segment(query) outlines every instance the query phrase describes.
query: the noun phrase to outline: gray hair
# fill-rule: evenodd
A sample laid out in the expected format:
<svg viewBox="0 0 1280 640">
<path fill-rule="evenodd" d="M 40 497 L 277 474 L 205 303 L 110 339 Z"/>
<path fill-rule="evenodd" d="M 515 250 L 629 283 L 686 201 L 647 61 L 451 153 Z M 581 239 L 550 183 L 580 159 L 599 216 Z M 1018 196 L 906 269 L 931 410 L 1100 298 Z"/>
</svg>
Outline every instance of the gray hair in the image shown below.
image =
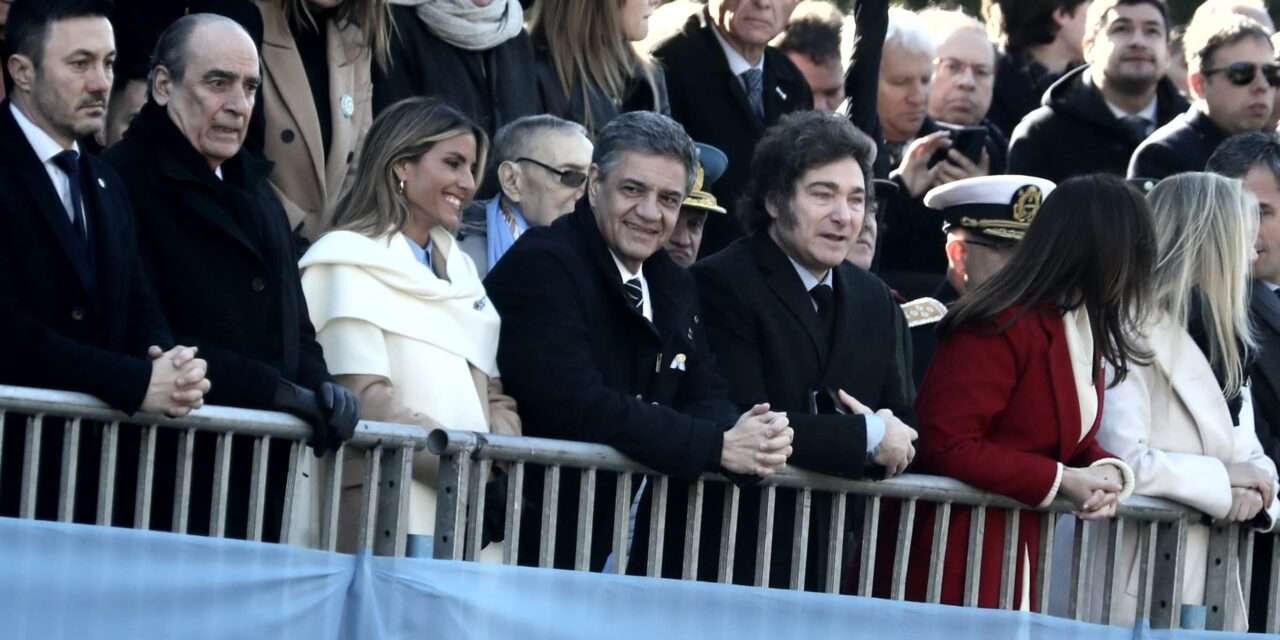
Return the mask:
<svg viewBox="0 0 1280 640">
<path fill-rule="evenodd" d="M 693 141 L 679 123 L 664 115 L 649 111 L 634 111 L 621 114 L 610 121 L 599 133 L 592 160 L 597 167 L 601 178 L 606 177 L 613 170 L 624 154 L 628 152 L 668 157 L 680 161 L 687 168 L 686 194 L 691 191 L 695 180 L 697 151 Z"/>
<path fill-rule="evenodd" d="M 1280 135 L 1273 133 L 1251 132 L 1233 136 L 1221 143 L 1208 160 L 1207 170 L 1231 178 L 1241 179 L 1255 167 L 1265 167 L 1278 179 L 1280 179 Z"/>
<path fill-rule="evenodd" d="M 249 35 L 240 24 L 225 16 L 209 13 L 198 13 L 184 16 L 175 21 L 161 33 L 153 51 L 147 76 L 148 89 L 147 94 L 149 100 L 153 98 L 153 90 L 156 68 L 163 66 L 175 82 L 179 82 L 183 79 L 187 65 L 188 45 L 198 27 L 219 23 L 232 25 Z"/>
<path fill-rule="evenodd" d="M 499 129 L 494 137 L 491 161 L 495 167 L 503 162 L 512 161 L 527 155 L 529 147 L 538 135 L 548 132 L 577 134 L 589 139 L 589 135 L 585 127 L 580 124 L 548 114 L 542 114 L 522 117 L 507 124 Z"/>
<path fill-rule="evenodd" d="M 921 54 L 927 56 L 931 62 L 936 56 L 936 45 L 926 28 L 924 23 L 916 13 L 902 8 L 894 7 L 889 9 L 889 20 L 884 45 L 885 49 L 895 46 L 910 54 Z"/>
</svg>

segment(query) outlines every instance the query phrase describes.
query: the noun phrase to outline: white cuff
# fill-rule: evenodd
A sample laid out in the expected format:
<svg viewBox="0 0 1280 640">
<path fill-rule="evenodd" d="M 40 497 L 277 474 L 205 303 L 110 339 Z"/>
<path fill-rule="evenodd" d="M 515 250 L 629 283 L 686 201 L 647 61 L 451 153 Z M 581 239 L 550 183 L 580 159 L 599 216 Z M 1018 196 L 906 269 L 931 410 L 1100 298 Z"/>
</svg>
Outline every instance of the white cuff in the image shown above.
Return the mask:
<svg viewBox="0 0 1280 640">
<path fill-rule="evenodd" d="M 1057 463 L 1056 474 L 1055 479 L 1049 491 L 1043 500 L 1037 506 L 1037 508 L 1047 508 L 1055 499 L 1059 491 L 1064 471 L 1064 467 L 1061 463 Z"/>
<path fill-rule="evenodd" d="M 1092 463 L 1089 467 L 1095 467 L 1105 465 L 1109 465 L 1115 467 L 1120 473 L 1122 477 L 1122 489 L 1118 497 L 1118 501 L 1122 502 L 1126 500 L 1133 494 L 1136 483 L 1135 475 L 1131 467 L 1121 459 L 1112 457 L 1100 459 Z"/>
</svg>

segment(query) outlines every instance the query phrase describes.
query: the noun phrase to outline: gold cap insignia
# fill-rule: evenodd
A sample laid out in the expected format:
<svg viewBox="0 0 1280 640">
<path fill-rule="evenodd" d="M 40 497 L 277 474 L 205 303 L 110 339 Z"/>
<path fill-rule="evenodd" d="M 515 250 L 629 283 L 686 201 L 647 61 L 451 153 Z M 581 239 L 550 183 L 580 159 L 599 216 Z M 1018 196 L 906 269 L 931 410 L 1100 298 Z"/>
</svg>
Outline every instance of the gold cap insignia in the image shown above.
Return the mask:
<svg viewBox="0 0 1280 640">
<path fill-rule="evenodd" d="M 1035 185 L 1026 185 L 1016 191 L 1011 204 L 1014 220 L 1021 223 L 1028 224 L 1034 219 L 1041 205 L 1043 196 L 1041 190 Z"/>
</svg>

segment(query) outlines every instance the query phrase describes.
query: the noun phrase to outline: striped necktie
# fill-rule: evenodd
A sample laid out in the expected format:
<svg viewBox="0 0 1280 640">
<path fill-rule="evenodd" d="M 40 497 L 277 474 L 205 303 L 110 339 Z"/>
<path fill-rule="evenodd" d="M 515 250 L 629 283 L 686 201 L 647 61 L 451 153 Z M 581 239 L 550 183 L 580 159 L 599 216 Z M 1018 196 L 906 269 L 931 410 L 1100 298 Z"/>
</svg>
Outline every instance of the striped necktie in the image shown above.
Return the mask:
<svg viewBox="0 0 1280 640">
<path fill-rule="evenodd" d="M 643 314 L 643 290 L 639 276 L 624 282 L 624 291 L 629 301 L 638 313 Z"/>
</svg>

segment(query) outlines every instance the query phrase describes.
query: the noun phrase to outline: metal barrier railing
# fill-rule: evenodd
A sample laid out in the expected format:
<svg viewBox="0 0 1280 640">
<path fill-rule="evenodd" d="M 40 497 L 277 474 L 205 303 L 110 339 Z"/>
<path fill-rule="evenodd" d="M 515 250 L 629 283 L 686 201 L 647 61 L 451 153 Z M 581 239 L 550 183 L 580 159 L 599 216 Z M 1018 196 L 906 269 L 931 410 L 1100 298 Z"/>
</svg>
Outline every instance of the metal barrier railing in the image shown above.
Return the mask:
<svg viewBox="0 0 1280 640">
<path fill-rule="evenodd" d="M 405 555 L 410 482 L 414 452 L 425 447 L 427 432 L 415 426 L 361 421 L 353 438 L 336 451 L 317 458 L 306 444 L 313 429 L 300 419 L 282 413 L 207 406 L 182 419 L 140 414 L 128 417 L 93 397 L 77 393 L 0 385 L 0 465 L 19 464 L 20 472 L 6 476 L 0 466 L 0 497 L 16 489 L 2 484 L 5 477 L 19 477 L 17 517 L 36 518 L 41 489 L 43 451 L 49 430 L 60 431 L 56 520 L 72 522 L 81 484 L 96 486 L 94 524 L 130 526 L 141 529 L 159 528 L 187 534 L 194 497 L 193 483 L 211 487 L 208 535 L 227 537 L 228 510 L 233 503 L 248 501 L 244 539 L 263 540 L 265 523 L 279 519 L 278 539 L 333 551 L 337 546 L 344 461 L 363 457 L 365 472 L 357 528 L 357 546 L 381 555 Z M 294 536 L 294 501 L 303 482 L 318 484 L 319 536 L 303 541 Z M 233 443 L 242 444 L 251 441 L 247 495 L 237 495 L 232 483 Z M 173 464 L 172 507 L 153 503 L 159 484 L 170 480 L 156 475 L 160 457 Z M 116 495 L 122 457 L 137 464 L 133 495 Z M 267 513 L 269 477 L 284 479 L 282 513 Z M 195 463 L 208 440 L 212 441 L 212 478 L 201 477 Z M 20 430 L 23 452 L 3 451 L 7 430 Z M 302 463 L 316 463 L 318 481 L 302 478 L 298 471 Z M 287 446 L 283 467 L 273 468 L 272 446 Z M 81 479 L 78 472 L 86 460 L 96 467 L 96 478 Z M 162 452 L 156 441 L 176 436 L 176 450 Z M 154 523 L 151 514 L 157 510 L 171 514 L 170 522 Z M 116 513 L 119 501 L 132 504 L 132 515 Z M 87 451 L 85 433 L 93 429 L 93 451 Z"/>
<path fill-rule="evenodd" d="M 963 604 L 976 607 L 981 576 L 983 534 L 990 510 L 1004 511 L 1006 533 L 1001 557 L 1000 608 L 1014 607 L 1018 530 L 1023 511 L 1040 511 L 1039 555 L 1032 587 L 1037 612 L 1048 613 L 1055 529 L 1059 516 L 1073 511 L 1069 503 L 1061 498 L 1045 509 L 1033 510 L 1007 497 L 978 491 L 954 479 L 912 474 L 885 481 L 848 480 L 787 467 L 761 483 L 755 554 L 755 586 L 770 585 L 769 571 L 778 491 L 792 491 L 796 494 L 791 570 L 786 584 L 792 589 L 805 589 L 810 517 L 820 495 L 829 495 L 829 530 L 820 582 L 822 591 L 874 595 L 877 569 L 890 571 L 888 598 L 904 599 L 917 509 L 924 504 L 936 505 L 925 601 L 936 603 L 940 598 L 946 536 L 953 506 L 971 507 Z M 629 549 L 628 517 L 638 476 L 646 478 L 652 495 L 648 516 L 650 529 L 644 575 L 659 577 L 663 563 L 668 496 L 681 482 L 650 470 L 609 447 L 584 443 L 437 429 L 429 435 L 429 451 L 441 456 L 434 547 L 436 559 L 476 560 L 485 537 L 486 483 L 496 463 L 507 468 L 503 563 L 517 563 L 527 473 L 542 473 L 537 565 L 551 567 L 556 549 L 562 477 L 574 473 L 580 478 L 573 569 L 588 569 L 599 475 L 617 474 L 611 547 L 616 573 L 626 572 Z M 1098 588 L 1089 579 L 1093 550 L 1100 546 L 1105 557 L 1104 585 L 1114 585 L 1119 567 L 1118 551 L 1127 527 L 1138 527 L 1138 619 L 1149 619 L 1153 628 L 1179 628 L 1187 527 L 1202 520 L 1201 513 L 1172 501 L 1134 496 L 1119 507 L 1115 520 L 1089 524 L 1077 520 L 1072 546 L 1068 614 L 1073 619 L 1107 623 L 1113 621 L 1111 589 L 1103 589 L 1101 612 L 1089 613 L 1089 600 Z M 1239 578 L 1247 600 L 1251 583 L 1253 531 L 1234 525 L 1215 525 L 1212 529 L 1206 585 L 1206 629 L 1223 629 L 1228 619 L 1230 585 Z M 705 474 L 688 485 L 687 519 L 682 544 L 682 579 L 696 579 L 700 546 L 704 499 L 709 483 L 725 486 L 716 579 L 732 583 L 742 489 L 718 474 Z M 876 561 L 883 507 L 891 502 L 899 507 L 892 559 Z M 1270 561 L 1271 583 L 1266 605 L 1268 633 L 1280 630 L 1280 547 Z M 849 510 L 861 506 L 861 528 L 854 544 L 841 544 Z M 842 572 L 855 564 L 857 574 L 850 589 Z M 845 561 L 846 548 L 857 550 L 856 563 Z"/>
</svg>

